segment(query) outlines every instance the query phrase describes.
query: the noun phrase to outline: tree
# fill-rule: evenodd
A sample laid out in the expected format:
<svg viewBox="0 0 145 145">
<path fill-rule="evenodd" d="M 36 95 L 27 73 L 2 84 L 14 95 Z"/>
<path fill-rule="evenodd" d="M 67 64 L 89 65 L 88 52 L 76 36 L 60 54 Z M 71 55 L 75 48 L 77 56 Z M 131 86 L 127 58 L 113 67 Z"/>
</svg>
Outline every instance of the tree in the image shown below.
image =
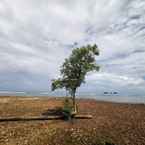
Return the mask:
<svg viewBox="0 0 145 145">
<path fill-rule="evenodd" d="M 70 94 L 72 98 L 73 102 L 74 113 L 77 113 L 76 106 L 75 96 L 77 88 L 81 86 L 82 83 L 85 83 L 85 77 L 88 72 L 93 71 L 99 71 L 99 67 L 96 63 L 95 58 L 95 56 L 99 55 L 99 50 L 96 44 L 92 45 L 89 45 L 74 49 L 72 52 L 72 53 L 69 58 L 65 59 L 65 61 L 62 66 L 60 70 L 61 76 L 63 77 L 56 79 L 52 80 L 52 91 L 59 88 L 65 88 Z"/>
</svg>

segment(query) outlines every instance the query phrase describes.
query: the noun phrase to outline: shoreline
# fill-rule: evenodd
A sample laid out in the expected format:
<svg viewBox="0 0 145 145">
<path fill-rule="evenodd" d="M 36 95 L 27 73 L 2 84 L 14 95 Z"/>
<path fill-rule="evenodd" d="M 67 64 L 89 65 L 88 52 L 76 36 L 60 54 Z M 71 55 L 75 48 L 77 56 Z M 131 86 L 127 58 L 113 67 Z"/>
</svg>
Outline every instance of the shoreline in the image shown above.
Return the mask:
<svg viewBox="0 0 145 145">
<path fill-rule="evenodd" d="M 1 99 L 8 99 L 12 98 L 11 99 L 15 98 L 19 100 L 32 100 L 30 101 L 35 100 L 41 100 L 46 99 L 51 100 L 55 99 L 53 100 L 60 100 L 65 98 L 66 97 L 68 96 L 33 96 L 29 95 L 31 96 L 27 96 L 23 95 L 25 96 L 10 95 L 0 95 L 0 102 L 1 104 Z M 106 100 L 101 99 L 101 96 L 100 99 L 88 97 L 83 97 L 83 96 L 81 97 L 76 97 L 77 102 L 78 101 L 82 101 L 85 100 L 86 102 L 86 100 L 90 101 L 94 101 L 100 103 L 98 102 L 103 103 L 108 103 L 119 104 L 134 105 L 145 105 L 145 102 L 132 102 L 120 101 L 108 100 L 110 99 Z M 125 98 L 124 96 L 123 98 Z"/>
</svg>

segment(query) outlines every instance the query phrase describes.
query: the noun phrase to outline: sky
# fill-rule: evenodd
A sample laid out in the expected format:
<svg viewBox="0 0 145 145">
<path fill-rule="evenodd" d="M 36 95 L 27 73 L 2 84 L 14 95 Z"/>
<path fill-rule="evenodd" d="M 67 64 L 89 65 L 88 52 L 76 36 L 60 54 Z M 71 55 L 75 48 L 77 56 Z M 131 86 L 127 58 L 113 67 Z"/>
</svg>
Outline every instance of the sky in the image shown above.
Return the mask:
<svg viewBox="0 0 145 145">
<path fill-rule="evenodd" d="M 73 48 L 80 47 L 89 44 L 97 44 L 101 55 L 96 57 L 96 61 L 101 67 L 100 71 L 88 73 L 86 77 L 86 83 L 81 86 L 78 91 L 86 93 L 89 92 L 93 94 L 100 95 L 105 91 L 117 91 L 120 95 L 137 96 L 145 96 L 145 0 L 65 0 L 0 0 L 0 91 L 50 91 L 51 80 L 58 77 L 60 68 L 65 59 L 70 55 Z"/>
</svg>

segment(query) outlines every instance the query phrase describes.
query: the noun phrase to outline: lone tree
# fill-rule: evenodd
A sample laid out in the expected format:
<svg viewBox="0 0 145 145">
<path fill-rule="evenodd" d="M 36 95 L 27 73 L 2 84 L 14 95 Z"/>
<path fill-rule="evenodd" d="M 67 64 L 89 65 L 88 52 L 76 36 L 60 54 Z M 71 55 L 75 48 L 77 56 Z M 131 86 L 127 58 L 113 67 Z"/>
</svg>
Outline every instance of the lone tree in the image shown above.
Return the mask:
<svg viewBox="0 0 145 145">
<path fill-rule="evenodd" d="M 95 56 L 99 55 L 99 50 L 96 44 L 92 45 L 89 45 L 74 49 L 72 52 L 72 53 L 69 58 L 65 59 L 65 61 L 62 66 L 60 71 L 62 77 L 57 79 L 52 80 L 52 91 L 59 88 L 65 88 L 70 94 L 72 98 L 73 104 L 74 114 L 76 114 L 77 113 L 75 97 L 76 92 L 77 88 L 81 86 L 82 83 L 85 83 L 85 77 L 88 72 L 93 71 L 99 71 L 99 67 L 96 63 L 95 58 Z"/>
</svg>

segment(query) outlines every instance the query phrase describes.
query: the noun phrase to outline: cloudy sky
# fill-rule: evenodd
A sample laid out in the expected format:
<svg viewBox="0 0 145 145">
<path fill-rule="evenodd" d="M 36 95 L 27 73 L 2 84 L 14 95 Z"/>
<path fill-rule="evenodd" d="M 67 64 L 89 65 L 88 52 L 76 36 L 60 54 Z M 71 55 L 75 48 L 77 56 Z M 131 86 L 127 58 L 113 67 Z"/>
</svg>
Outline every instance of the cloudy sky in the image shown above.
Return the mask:
<svg viewBox="0 0 145 145">
<path fill-rule="evenodd" d="M 96 62 L 102 67 L 99 73 L 89 73 L 86 79 L 86 84 L 81 87 L 79 91 L 86 92 L 90 92 L 96 94 L 100 94 L 106 91 L 117 91 L 123 95 L 131 95 L 144 96 L 145 92 L 145 0 L 65 0 L 0 0 L 0 91 L 50 91 L 50 84 L 51 80 L 59 75 L 59 69 L 64 59 L 70 55 L 72 49 L 83 45 L 96 43 L 100 50 L 100 56 L 96 58 Z"/>
</svg>

